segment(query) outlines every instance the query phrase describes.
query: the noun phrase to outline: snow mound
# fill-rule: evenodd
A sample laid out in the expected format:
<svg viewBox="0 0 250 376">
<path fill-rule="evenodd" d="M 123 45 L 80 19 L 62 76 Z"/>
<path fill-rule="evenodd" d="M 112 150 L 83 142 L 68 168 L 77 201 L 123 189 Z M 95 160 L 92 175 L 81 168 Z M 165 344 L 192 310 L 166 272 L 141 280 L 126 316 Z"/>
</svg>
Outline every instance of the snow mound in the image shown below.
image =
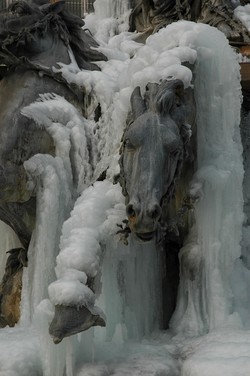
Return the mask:
<svg viewBox="0 0 250 376">
<path fill-rule="evenodd" d="M 213 332 L 202 338 L 202 337 L 192 342 L 192 346 L 188 345 L 185 350 L 188 355 L 188 359 L 184 361 L 181 374 L 184 376 L 219 376 L 223 375 L 232 376 L 248 376 L 250 373 L 250 359 L 249 355 L 250 351 L 250 331 L 221 331 L 217 332 Z"/>
<path fill-rule="evenodd" d="M 23 329 L 19 328 L 12 329 L 8 328 L 9 329 L 1 329 L 0 334 L 0 376 L 25 376 L 29 375 L 36 376 L 43 376 L 42 363 L 40 357 L 40 353 L 39 349 L 40 345 L 38 339 L 33 331 L 30 328 L 27 332 L 27 328 Z"/>
</svg>

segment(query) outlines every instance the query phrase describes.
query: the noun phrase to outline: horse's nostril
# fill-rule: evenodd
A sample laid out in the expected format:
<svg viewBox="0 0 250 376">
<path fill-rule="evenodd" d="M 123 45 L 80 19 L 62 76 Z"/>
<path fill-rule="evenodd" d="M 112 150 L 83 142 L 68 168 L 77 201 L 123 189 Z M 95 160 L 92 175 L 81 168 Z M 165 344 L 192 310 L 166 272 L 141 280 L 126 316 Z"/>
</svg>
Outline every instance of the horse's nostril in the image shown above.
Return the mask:
<svg viewBox="0 0 250 376">
<path fill-rule="evenodd" d="M 135 209 L 134 208 L 132 204 L 128 204 L 130 205 L 127 205 L 126 210 L 127 216 L 130 217 L 135 217 L 136 215 Z"/>
<path fill-rule="evenodd" d="M 149 216 L 153 219 L 156 219 L 160 217 L 161 213 L 161 208 L 160 206 L 156 204 L 156 205 L 153 206 L 149 212 Z"/>
</svg>

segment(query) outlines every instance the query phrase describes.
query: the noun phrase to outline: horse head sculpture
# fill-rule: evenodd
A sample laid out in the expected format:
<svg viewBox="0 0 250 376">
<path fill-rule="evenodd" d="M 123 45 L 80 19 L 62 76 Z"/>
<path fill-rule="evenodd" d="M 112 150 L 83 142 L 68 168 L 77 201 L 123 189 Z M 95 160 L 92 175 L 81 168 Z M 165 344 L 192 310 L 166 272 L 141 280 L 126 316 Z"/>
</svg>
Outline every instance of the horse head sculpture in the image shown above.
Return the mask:
<svg viewBox="0 0 250 376">
<path fill-rule="evenodd" d="M 179 80 L 164 81 L 159 84 L 148 84 L 144 99 L 138 86 L 131 95 L 132 119 L 125 131 L 122 142 L 120 163 L 121 173 L 121 183 L 126 200 L 126 208 L 129 228 L 138 240 L 145 242 L 152 240 L 157 231 L 162 213 L 163 201 L 168 201 L 173 197 L 175 182 L 181 171 L 182 163 L 186 153 L 190 135 L 190 128 L 186 123 L 186 114 L 183 83 Z"/>
</svg>

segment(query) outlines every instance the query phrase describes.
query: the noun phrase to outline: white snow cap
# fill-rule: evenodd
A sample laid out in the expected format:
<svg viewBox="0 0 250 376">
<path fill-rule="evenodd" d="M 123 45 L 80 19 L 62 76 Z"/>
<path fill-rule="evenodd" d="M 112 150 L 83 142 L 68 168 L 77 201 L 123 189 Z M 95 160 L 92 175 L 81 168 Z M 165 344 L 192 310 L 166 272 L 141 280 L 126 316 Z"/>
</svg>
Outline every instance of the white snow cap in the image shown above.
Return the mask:
<svg viewBox="0 0 250 376">
<path fill-rule="evenodd" d="M 53 283 L 49 286 L 49 295 L 51 300 L 54 304 L 77 305 L 85 304 L 92 306 L 94 301 L 94 293 L 86 286 L 87 278 L 94 278 L 99 271 L 101 251 L 100 243 L 105 241 L 105 236 L 115 235 L 118 229 L 117 224 L 121 223 L 125 216 L 125 210 L 124 199 L 121 193 L 121 188 L 118 184 L 114 185 L 110 182 L 106 180 L 102 182 L 97 182 L 92 186 L 85 190 L 82 195 L 77 201 L 69 219 L 63 224 L 62 234 L 60 244 L 60 252 L 57 258 L 56 272 L 58 280 Z"/>
</svg>

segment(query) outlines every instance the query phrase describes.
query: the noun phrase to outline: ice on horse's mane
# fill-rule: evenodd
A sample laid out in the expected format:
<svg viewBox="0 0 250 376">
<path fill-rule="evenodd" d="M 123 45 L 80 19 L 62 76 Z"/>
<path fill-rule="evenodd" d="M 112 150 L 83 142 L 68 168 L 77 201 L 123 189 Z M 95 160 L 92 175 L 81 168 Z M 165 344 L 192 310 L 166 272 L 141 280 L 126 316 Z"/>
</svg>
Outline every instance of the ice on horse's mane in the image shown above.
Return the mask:
<svg viewBox="0 0 250 376">
<path fill-rule="evenodd" d="M 97 50 L 98 44 L 88 33 L 82 29 L 84 22 L 83 20 L 64 9 L 64 1 L 59 1 L 55 3 L 50 3 L 38 1 L 31 2 L 21 1 L 17 1 L 10 5 L 8 11 L 0 12 L 0 63 L 12 69 L 21 65 L 30 65 L 30 55 L 37 53 L 39 40 L 46 42 L 46 38 L 49 30 L 56 37 L 60 38 L 66 46 L 71 47 L 77 63 L 80 69 L 99 70 L 99 67 L 92 62 L 103 60 L 107 60 L 105 56 Z M 24 46 L 29 44 L 29 50 Z M 30 42 L 34 40 L 34 44 Z M 39 48 L 43 48 L 41 44 Z"/>
</svg>

